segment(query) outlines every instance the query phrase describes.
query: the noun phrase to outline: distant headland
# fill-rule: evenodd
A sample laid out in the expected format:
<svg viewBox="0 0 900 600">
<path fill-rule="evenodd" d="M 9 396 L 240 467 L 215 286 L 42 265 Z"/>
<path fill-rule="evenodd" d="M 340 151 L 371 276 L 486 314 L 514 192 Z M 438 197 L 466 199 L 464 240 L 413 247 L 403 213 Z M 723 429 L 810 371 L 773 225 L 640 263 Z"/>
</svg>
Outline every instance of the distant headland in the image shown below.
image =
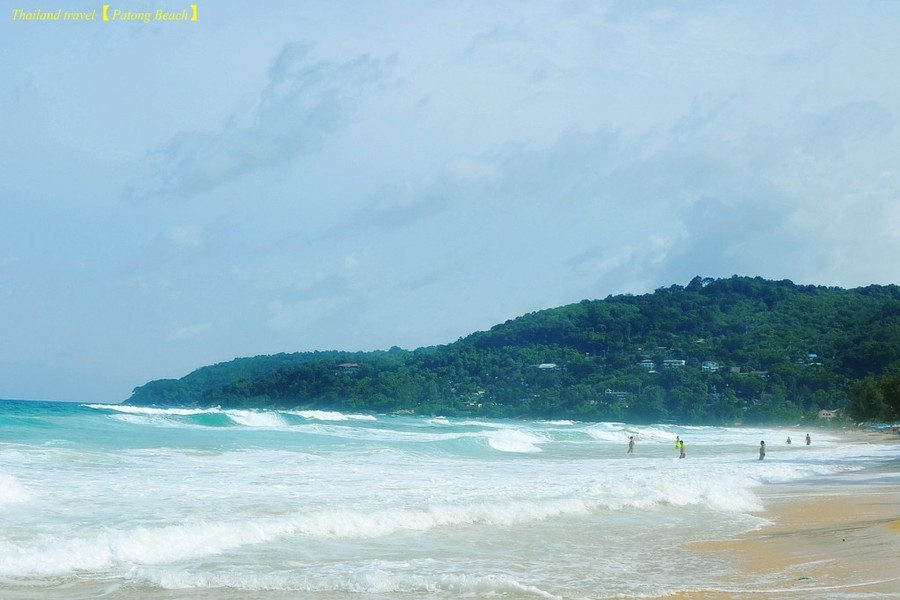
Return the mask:
<svg viewBox="0 0 900 600">
<path fill-rule="evenodd" d="M 241 358 L 196 370 L 180 379 L 155 380 L 136 388 L 126 403 L 142 405 L 304 408 L 451 415 L 723 424 L 795 422 L 837 418 L 871 421 L 900 419 L 900 287 L 893 285 L 845 289 L 735 276 L 721 279 L 695 277 L 686 286 L 674 285 L 643 295 L 620 295 L 534 312 L 441 346 L 369 352 L 322 351 Z"/>
</svg>

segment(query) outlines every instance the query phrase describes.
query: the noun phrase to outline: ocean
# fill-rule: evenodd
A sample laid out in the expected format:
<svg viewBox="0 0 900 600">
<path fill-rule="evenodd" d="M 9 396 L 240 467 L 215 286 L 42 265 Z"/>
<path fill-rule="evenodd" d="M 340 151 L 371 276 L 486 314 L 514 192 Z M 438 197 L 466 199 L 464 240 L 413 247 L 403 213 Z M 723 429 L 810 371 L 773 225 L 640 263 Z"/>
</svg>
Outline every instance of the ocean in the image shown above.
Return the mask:
<svg viewBox="0 0 900 600">
<path fill-rule="evenodd" d="M 896 459 L 892 446 L 877 444 L 845 444 L 839 435 L 822 430 L 701 427 L 560 421 L 488 420 L 307 411 L 152 408 L 120 405 L 0 401 L 0 599 L 163 599 L 364 600 L 410 598 L 572 599 L 649 598 L 698 587 L 727 575 L 731 567 L 724 557 L 682 549 L 687 542 L 731 536 L 760 527 L 761 491 L 773 484 L 833 479 Z M 674 437 L 684 438 L 687 458 L 679 460 Z M 768 444 L 766 461 L 757 460 L 760 439 Z M 636 441 L 634 455 L 626 454 L 630 435 Z"/>
</svg>

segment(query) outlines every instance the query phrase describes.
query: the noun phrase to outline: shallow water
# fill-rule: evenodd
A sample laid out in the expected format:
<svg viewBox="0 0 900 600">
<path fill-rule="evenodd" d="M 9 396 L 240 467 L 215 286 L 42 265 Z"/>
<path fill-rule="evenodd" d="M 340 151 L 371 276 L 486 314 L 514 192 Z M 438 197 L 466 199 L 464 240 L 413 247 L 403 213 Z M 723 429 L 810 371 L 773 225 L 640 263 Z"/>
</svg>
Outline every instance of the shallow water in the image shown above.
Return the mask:
<svg viewBox="0 0 900 600">
<path fill-rule="evenodd" d="M 840 476 L 893 458 L 884 445 L 844 444 L 835 436 L 816 431 L 811 447 L 799 443 L 807 431 L 569 422 L 495 421 L 379 415 L 347 415 L 333 412 L 159 409 L 108 405 L 0 402 L 0 597 L 5 598 L 282 599 L 481 598 L 632 598 L 656 596 L 699 585 L 698 573 L 712 581 L 729 568 L 721 559 L 680 550 L 683 542 L 726 536 L 759 526 L 760 491 L 770 484 Z M 673 442 L 676 434 L 687 440 L 687 459 L 679 460 Z M 766 461 L 755 460 L 760 439 L 770 447 Z M 630 435 L 637 440 L 635 455 L 625 455 Z"/>
</svg>

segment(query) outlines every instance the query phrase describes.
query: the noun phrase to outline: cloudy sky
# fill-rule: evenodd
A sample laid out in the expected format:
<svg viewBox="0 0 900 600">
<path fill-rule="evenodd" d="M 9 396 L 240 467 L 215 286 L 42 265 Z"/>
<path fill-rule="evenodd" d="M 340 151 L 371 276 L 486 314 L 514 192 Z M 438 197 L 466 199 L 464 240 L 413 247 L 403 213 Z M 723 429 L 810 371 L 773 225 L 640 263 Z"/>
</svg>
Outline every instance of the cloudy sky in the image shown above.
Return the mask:
<svg viewBox="0 0 900 600">
<path fill-rule="evenodd" d="M 150 379 L 181 377 L 196 368 L 240 356 L 312 350 L 367 350 L 441 345 L 531 311 L 622 293 L 638 294 L 701 277 L 745 275 L 843 287 L 900 282 L 900 2 L 438 0 L 418 1 L 271 1 L 197 0 L 197 23 L 101 22 L 98 4 L 83 0 L 40 0 L 24 9 L 98 11 L 93 23 L 16 21 L 7 2 L 0 18 L 0 397 L 116 402 Z M 113 6 L 133 11 L 180 10 L 190 2 L 129 0 Z"/>
</svg>

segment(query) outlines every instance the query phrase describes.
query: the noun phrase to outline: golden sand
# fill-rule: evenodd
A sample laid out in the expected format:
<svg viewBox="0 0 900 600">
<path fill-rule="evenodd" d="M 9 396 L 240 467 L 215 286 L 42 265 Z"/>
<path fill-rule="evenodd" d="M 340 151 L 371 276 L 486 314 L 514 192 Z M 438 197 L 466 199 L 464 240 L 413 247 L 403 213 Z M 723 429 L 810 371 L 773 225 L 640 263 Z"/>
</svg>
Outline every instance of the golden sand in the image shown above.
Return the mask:
<svg viewBox="0 0 900 600">
<path fill-rule="evenodd" d="M 736 539 L 697 542 L 685 545 L 688 551 L 717 554 L 735 566 L 735 574 L 712 585 L 682 592 L 668 597 L 686 600 L 713 600 L 726 598 L 764 600 L 807 598 L 816 599 L 843 598 L 900 598 L 900 479 L 886 478 L 879 482 L 843 483 L 836 485 L 794 485 L 774 486 L 765 492 L 765 511 L 759 515 L 772 523 Z M 896 437 L 885 441 L 896 444 Z"/>
</svg>

